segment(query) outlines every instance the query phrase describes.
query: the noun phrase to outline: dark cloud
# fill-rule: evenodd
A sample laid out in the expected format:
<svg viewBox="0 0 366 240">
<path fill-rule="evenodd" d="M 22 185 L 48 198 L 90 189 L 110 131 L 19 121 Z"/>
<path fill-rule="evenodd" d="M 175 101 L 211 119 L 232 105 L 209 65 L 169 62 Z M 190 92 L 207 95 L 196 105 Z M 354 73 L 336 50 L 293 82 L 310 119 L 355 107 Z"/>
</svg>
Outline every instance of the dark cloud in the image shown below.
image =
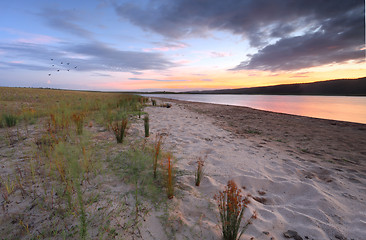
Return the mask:
<svg viewBox="0 0 366 240">
<path fill-rule="evenodd" d="M 134 72 L 144 70 L 152 69 L 157 70 L 161 70 L 169 68 L 174 66 L 174 64 L 168 60 L 164 58 L 163 54 L 155 53 L 142 52 L 130 51 L 122 51 L 100 43 L 90 43 L 88 44 L 81 44 L 72 46 L 68 48 L 70 52 L 87 56 L 89 58 L 83 59 L 79 59 L 80 64 L 84 67 L 80 68 L 83 70 L 99 70 L 120 71 L 125 72 L 123 71 Z"/>
<path fill-rule="evenodd" d="M 294 70 L 321 65 L 342 62 L 350 60 L 362 60 L 364 57 L 364 53 L 361 49 L 364 43 L 364 23 L 362 14 L 353 12 L 348 12 L 337 18 L 326 20 L 318 31 L 300 36 L 283 38 L 271 45 L 266 46 L 254 55 L 250 56 L 250 60 L 243 62 L 232 70 L 250 69 L 271 70 L 271 71 L 284 70 Z"/>
<path fill-rule="evenodd" d="M 27 63 L 17 62 L 12 62 L 0 61 L 0 69 L 22 69 L 38 71 L 44 71 L 49 70 L 49 68 L 44 66 L 31 64 Z"/>
<path fill-rule="evenodd" d="M 89 31 L 83 28 L 78 24 L 78 20 L 80 20 L 76 12 L 69 10 L 62 10 L 51 8 L 44 8 L 39 14 L 43 19 L 45 19 L 46 23 L 53 28 L 61 30 L 61 31 L 69 33 L 73 35 L 81 37 L 90 39 L 94 35 Z"/>
<path fill-rule="evenodd" d="M 92 74 L 91 75 L 91 76 L 102 77 L 112 77 L 112 75 L 103 73 L 94 73 Z"/>
<path fill-rule="evenodd" d="M 64 43 L 58 47 L 54 47 L 37 44 L 24 43 L 0 44 L 0 50 L 4 52 L 3 57 L 5 59 L 11 59 L 11 61 L 32 62 L 42 62 L 45 70 L 64 69 L 69 69 L 80 71 L 101 71 L 124 72 L 130 72 L 134 73 L 145 70 L 163 70 L 177 65 L 165 58 L 162 54 L 130 51 L 124 51 L 107 46 L 101 43 L 91 43 L 74 45 L 69 43 Z M 10 60 L 5 66 L 16 68 L 23 66 L 18 64 L 9 64 Z M 28 66 L 24 66 L 28 69 L 32 68 L 36 69 L 40 66 L 31 64 Z M 68 61 L 71 65 L 65 65 Z M 51 67 L 52 63 L 56 66 Z"/>
<path fill-rule="evenodd" d="M 364 1 L 358 0 L 265 0 L 229 0 L 225 1 L 219 0 L 204 1 L 192 0 L 178 0 L 174 1 L 157 0 L 142 4 L 131 2 L 114 6 L 119 16 L 144 29 L 158 33 L 168 38 L 177 40 L 189 37 L 208 36 L 212 30 L 222 30 L 241 35 L 250 41 L 251 46 L 259 49 L 258 53 L 253 55 L 249 60 L 238 65 L 234 70 L 247 69 L 284 70 L 296 69 L 335 62 L 340 62 L 359 58 L 362 53 L 360 49 L 363 45 L 365 28 L 364 19 Z"/>
</svg>

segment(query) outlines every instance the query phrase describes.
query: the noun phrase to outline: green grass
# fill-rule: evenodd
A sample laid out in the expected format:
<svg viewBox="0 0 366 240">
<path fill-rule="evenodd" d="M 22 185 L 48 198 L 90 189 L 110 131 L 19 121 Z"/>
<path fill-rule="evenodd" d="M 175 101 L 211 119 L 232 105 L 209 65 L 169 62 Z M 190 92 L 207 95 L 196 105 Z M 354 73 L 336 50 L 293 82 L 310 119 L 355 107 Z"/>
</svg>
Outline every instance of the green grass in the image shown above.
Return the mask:
<svg viewBox="0 0 366 240">
<path fill-rule="evenodd" d="M 144 120 L 144 127 L 145 137 L 149 137 L 149 116 L 147 115 L 145 115 Z"/>
<path fill-rule="evenodd" d="M 2 118 L 3 120 L 3 121 L 7 127 L 11 127 L 15 126 L 18 120 L 17 116 L 12 114 L 3 114 Z"/>
<path fill-rule="evenodd" d="M 19 149 L 12 148 L 24 160 L 10 159 L 14 154 L 8 156 L 8 161 L 14 161 L 15 168 L 12 174 L 1 176 L 1 194 L 5 201 L 9 203 L 9 211 L 20 215 L 16 224 L 6 226 L 11 231 L 0 231 L 0 235 L 4 238 L 17 238 L 21 236 L 28 239 L 60 238 L 69 239 L 87 239 L 91 236 L 89 232 L 91 228 L 90 224 L 97 219 L 98 213 L 91 213 L 89 206 L 98 203 L 97 199 L 102 201 L 105 196 L 97 195 L 88 196 L 88 189 L 101 173 L 105 166 L 104 160 L 107 148 L 92 141 L 93 133 L 87 128 L 83 128 L 85 122 L 92 121 L 98 123 L 112 122 L 119 117 L 121 112 L 131 116 L 137 115 L 146 102 L 146 98 L 125 94 L 70 91 L 41 89 L 7 88 L 0 87 L 0 127 L 10 127 L 21 123 L 26 125 L 37 123 L 29 134 L 35 134 L 28 137 L 31 143 L 27 143 L 27 150 L 23 149 L 23 145 L 19 145 Z M 19 144 L 26 138 L 19 125 L 17 132 L 17 141 L 14 140 L 15 130 L 6 129 L 8 139 L 2 135 L 3 140 Z M 136 197 L 138 203 L 141 194 L 154 195 L 153 191 L 162 191 L 158 187 L 152 186 L 143 191 L 138 190 Z M 32 224 L 30 217 L 35 209 L 36 216 L 46 217 L 48 221 L 43 221 L 37 225 Z M 24 210 L 11 203 L 18 199 L 23 202 Z M 137 214 L 141 215 L 145 211 L 143 206 L 137 203 Z M 152 164 L 152 154 L 150 153 L 149 163 Z M 30 210 L 28 216 L 22 213 Z M 106 209 L 110 206 L 103 205 L 102 209 Z M 113 227 L 108 234 L 112 236 Z M 140 180 L 136 181 L 140 184 Z"/>
</svg>

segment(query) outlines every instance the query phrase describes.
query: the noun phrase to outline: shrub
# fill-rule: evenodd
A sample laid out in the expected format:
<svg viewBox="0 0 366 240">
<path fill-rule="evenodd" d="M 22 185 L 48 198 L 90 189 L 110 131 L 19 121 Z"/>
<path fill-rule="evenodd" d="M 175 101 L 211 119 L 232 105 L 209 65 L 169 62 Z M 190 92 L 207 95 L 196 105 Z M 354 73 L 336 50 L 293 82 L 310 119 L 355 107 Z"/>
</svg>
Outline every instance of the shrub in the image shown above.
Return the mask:
<svg viewBox="0 0 366 240">
<path fill-rule="evenodd" d="M 12 127 L 16 125 L 17 121 L 17 116 L 10 114 L 3 114 L 3 118 L 5 122 L 5 125 L 8 127 Z"/>
<path fill-rule="evenodd" d="M 124 136 L 127 128 L 128 121 L 127 117 L 125 117 L 121 120 L 121 124 L 118 123 L 118 121 L 113 124 L 112 125 L 112 129 L 116 137 L 117 143 L 123 143 Z"/>
<path fill-rule="evenodd" d="M 147 115 L 145 115 L 144 120 L 145 137 L 149 137 L 149 116 Z"/>
<path fill-rule="evenodd" d="M 228 240 L 235 240 L 240 239 L 241 236 L 252 222 L 252 220 L 256 218 L 256 213 L 254 213 L 245 224 L 243 227 L 240 227 L 244 212 L 250 202 L 247 197 L 243 198 L 241 194 L 241 190 L 237 188 L 237 186 L 233 180 L 230 180 L 224 190 L 214 197 L 217 202 L 219 210 L 223 236 L 223 239 Z"/>
<path fill-rule="evenodd" d="M 199 186 L 202 178 L 203 178 L 204 172 L 204 160 L 201 158 L 199 158 L 197 162 L 197 168 L 195 174 L 195 185 L 198 186 Z"/>
</svg>

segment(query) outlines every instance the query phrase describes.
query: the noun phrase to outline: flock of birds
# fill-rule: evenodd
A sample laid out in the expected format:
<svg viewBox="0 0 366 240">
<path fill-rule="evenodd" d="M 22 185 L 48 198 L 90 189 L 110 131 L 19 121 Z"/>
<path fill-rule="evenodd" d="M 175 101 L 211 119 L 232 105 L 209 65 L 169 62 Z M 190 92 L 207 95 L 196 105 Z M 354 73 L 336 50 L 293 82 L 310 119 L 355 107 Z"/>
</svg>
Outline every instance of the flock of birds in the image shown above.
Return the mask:
<svg viewBox="0 0 366 240">
<path fill-rule="evenodd" d="M 67 69 L 65 70 L 70 71 L 72 69 L 72 66 L 71 67 L 69 62 L 68 62 L 64 64 L 63 62 L 60 62 L 61 65 L 66 66 L 67 66 Z M 57 72 L 60 72 L 61 70 L 62 69 L 57 69 Z M 73 68 L 76 69 L 77 69 L 77 66 L 74 66 Z M 55 64 L 52 64 L 52 67 L 55 67 Z M 54 61 L 54 59 L 52 58 L 49 60 Z M 49 73 L 48 76 L 50 76 L 53 74 Z"/>
</svg>

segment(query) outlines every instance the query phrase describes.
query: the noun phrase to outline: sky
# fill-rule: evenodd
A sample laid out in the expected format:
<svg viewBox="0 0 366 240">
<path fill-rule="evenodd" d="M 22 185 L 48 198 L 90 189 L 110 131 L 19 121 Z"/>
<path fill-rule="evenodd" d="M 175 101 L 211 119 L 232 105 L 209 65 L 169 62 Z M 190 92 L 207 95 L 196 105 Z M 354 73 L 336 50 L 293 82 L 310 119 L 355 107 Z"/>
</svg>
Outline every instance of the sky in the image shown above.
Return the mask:
<svg viewBox="0 0 366 240">
<path fill-rule="evenodd" d="M 294 83 L 301 83 L 344 78 L 366 77 L 365 46 L 365 1 L 361 0 L 176 0 L 87 0 L 64 0 L 60 1 L 44 0 L 0 0 L 0 86 L 17 87 L 40 87 L 81 90 L 120 91 L 181 91 L 211 89 L 239 88 Z"/>
</svg>

